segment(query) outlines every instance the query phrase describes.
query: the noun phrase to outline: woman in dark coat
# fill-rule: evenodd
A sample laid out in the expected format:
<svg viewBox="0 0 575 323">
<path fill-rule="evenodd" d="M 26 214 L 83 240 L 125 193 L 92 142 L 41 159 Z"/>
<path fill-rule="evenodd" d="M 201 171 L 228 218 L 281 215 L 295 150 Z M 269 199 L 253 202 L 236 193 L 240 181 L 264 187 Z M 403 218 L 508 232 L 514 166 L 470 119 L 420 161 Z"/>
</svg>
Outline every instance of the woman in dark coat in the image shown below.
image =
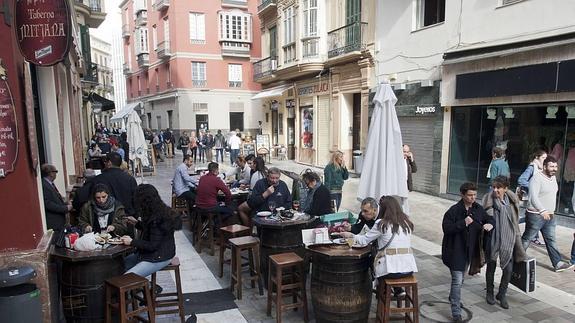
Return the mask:
<svg viewBox="0 0 575 323">
<path fill-rule="evenodd" d="M 307 185 L 309 189 L 306 201 L 302 209 L 303 209 L 305 213 L 315 216 L 319 216 L 332 213 L 333 211 L 331 205 L 331 195 L 329 190 L 326 186 L 321 183 L 319 176 L 314 172 L 307 172 L 302 175 L 303 182 Z"/>
<path fill-rule="evenodd" d="M 117 235 L 122 235 L 127 233 L 127 226 L 123 223 L 125 214 L 124 206 L 111 195 L 109 187 L 107 185 L 99 183 L 94 186 L 91 193 L 91 199 L 82 206 L 78 220 L 78 225 L 82 228 L 83 232 L 112 232 Z"/>
<path fill-rule="evenodd" d="M 148 184 L 140 184 L 136 190 L 134 198 L 136 213 L 140 218 L 139 221 L 132 217 L 128 217 L 131 222 L 135 223 L 137 229 L 141 230 L 141 239 L 133 239 L 128 236 L 122 236 L 122 242 L 126 245 L 130 245 L 136 248 L 137 252 L 126 257 L 125 264 L 128 273 L 132 272 L 141 276 L 145 277 L 160 270 L 169 264 L 171 260 L 175 255 L 175 248 L 174 231 L 181 228 L 181 222 L 177 214 L 162 201 L 155 187 Z"/>
</svg>

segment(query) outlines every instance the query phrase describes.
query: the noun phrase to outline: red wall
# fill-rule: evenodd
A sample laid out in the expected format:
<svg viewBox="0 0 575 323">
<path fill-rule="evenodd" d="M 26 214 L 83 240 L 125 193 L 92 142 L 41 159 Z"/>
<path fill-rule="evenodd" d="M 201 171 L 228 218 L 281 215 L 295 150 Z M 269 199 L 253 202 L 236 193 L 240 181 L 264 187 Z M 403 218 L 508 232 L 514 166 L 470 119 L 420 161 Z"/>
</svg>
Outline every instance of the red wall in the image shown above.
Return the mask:
<svg viewBox="0 0 575 323">
<path fill-rule="evenodd" d="M 0 239 L 0 252 L 10 250 L 22 250 L 35 248 L 42 237 L 43 233 L 41 214 L 36 179 L 31 167 L 26 126 L 26 115 L 24 102 L 23 61 L 14 38 L 14 33 L 11 26 L 6 25 L 4 21 L 4 14 L 0 19 L 0 44 L 4 44 L 0 48 L 0 57 L 7 73 L 8 83 L 12 93 L 15 106 L 19 139 L 18 154 L 14 172 L 9 174 L 4 178 L 0 178 L 0 226 L 1 230 Z M 11 0 L 10 5 L 13 13 L 13 3 Z M 12 18 L 11 24 L 15 23 Z"/>
</svg>

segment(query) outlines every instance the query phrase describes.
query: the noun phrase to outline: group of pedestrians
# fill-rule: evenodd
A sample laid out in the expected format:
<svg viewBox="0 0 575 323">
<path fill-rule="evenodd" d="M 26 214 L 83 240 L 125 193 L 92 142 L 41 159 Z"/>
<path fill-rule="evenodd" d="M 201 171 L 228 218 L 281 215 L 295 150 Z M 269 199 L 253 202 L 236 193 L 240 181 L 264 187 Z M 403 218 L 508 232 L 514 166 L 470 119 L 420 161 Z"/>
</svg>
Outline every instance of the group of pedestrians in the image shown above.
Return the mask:
<svg viewBox="0 0 575 323">
<path fill-rule="evenodd" d="M 189 135 L 187 131 L 184 131 L 178 140 L 177 149 L 181 150 L 183 155 L 190 155 L 194 163 L 198 162 L 224 162 L 225 149 L 230 152 L 230 164 L 233 164 L 239 154 L 242 141 L 235 130 L 231 132 L 228 141 L 220 129 L 215 135 L 209 130 L 201 130 L 197 133 L 196 131 L 191 131 Z M 215 149 L 215 160 L 213 155 Z"/>
</svg>

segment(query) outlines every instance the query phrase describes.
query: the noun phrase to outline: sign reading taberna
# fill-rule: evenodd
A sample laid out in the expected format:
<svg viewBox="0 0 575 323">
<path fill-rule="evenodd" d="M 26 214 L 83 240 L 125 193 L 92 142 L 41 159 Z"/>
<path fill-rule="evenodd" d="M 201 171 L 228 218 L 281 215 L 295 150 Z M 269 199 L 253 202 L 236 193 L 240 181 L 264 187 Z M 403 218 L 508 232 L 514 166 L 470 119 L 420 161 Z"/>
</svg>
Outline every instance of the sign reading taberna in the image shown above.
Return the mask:
<svg viewBox="0 0 575 323">
<path fill-rule="evenodd" d="M 6 71 L 2 65 L 1 58 L 0 61 L 0 178 L 6 177 L 7 174 L 14 171 L 14 167 L 17 159 L 18 151 L 18 134 L 15 108 L 12 96 L 6 76 Z"/>
<path fill-rule="evenodd" d="M 16 37 L 21 53 L 27 61 L 40 66 L 48 66 L 56 64 L 64 59 L 68 53 L 71 37 L 70 12 L 67 0 L 16 0 L 15 13 L 15 29 Z"/>
</svg>

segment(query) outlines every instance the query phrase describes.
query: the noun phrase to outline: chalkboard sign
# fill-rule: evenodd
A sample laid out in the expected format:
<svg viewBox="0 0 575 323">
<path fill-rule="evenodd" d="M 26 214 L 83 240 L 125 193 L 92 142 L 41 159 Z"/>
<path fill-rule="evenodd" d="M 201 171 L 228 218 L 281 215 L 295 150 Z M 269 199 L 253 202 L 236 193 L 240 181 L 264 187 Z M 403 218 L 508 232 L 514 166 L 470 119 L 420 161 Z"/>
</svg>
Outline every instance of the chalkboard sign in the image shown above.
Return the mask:
<svg viewBox="0 0 575 323">
<path fill-rule="evenodd" d="M 269 135 L 265 134 L 266 135 L 257 135 L 256 138 L 256 150 L 258 150 L 261 148 L 266 148 L 269 152 L 270 148 L 270 139 Z"/>
<path fill-rule="evenodd" d="M 138 177 L 140 175 L 139 170 L 140 168 L 143 173 L 143 175 L 155 175 L 156 160 L 155 153 L 151 144 L 148 144 L 147 154 L 148 158 L 148 163 L 149 165 L 144 167 L 144 166 L 139 165 L 138 170 L 136 173 Z"/>
<path fill-rule="evenodd" d="M 246 156 L 250 154 L 256 154 L 255 145 L 254 143 L 244 143 L 243 146 L 243 155 Z"/>
</svg>

